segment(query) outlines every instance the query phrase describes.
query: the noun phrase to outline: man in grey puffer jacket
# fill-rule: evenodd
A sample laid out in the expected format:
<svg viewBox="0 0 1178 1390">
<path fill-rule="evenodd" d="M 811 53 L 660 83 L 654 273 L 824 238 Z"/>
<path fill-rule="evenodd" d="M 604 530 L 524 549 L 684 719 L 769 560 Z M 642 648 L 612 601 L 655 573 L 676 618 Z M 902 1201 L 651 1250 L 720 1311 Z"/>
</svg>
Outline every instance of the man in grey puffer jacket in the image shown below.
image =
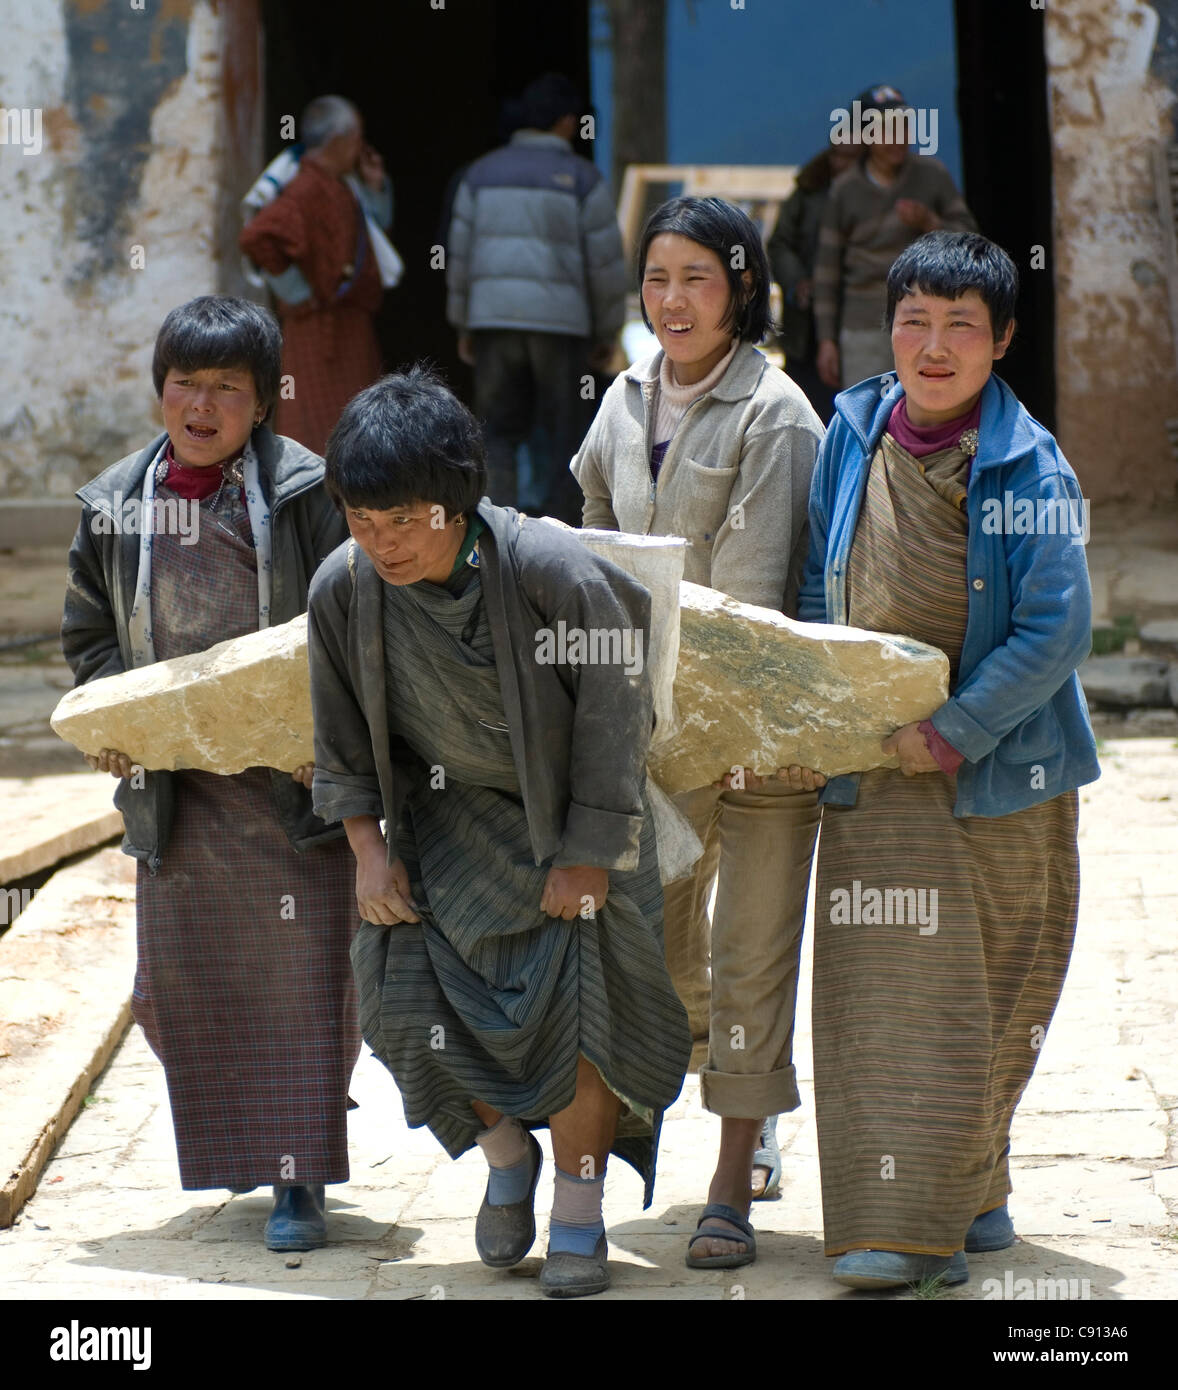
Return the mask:
<svg viewBox="0 0 1178 1390">
<path fill-rule="evenodd" d="M 496 504 L 518 505 L 515 450 L 540 425 L 546 446 L 539 467 L 547 491 L 543 511 L 576 526 L 580 523 L 581 497 L 567 469 L 591 419 L 591 371 L 605 365 L 623 321 L 627 279 L 620 235 L 607 184 L 593 165 L 571 151 L 582 104 L 575 86 L 565 77 L 549 73 L 530 84 L 522 96 L 526 125 L 505 145 L 471 164 L 463 177 L 454 201 L 447 248 L 447 317 L 459 334 L 459 354 L 475 371 L 475 412 L 485 423 L 489 495 Z"/>
</svg>

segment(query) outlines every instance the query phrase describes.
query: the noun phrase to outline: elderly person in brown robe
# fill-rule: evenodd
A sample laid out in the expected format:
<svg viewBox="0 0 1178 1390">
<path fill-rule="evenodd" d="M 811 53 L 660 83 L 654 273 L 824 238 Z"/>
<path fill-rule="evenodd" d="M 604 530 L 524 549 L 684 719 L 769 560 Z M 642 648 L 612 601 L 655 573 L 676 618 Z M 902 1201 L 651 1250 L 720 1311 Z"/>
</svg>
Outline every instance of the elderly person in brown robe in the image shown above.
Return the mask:
<svg viewBox="0 0 1178 1390">
<path fill-rule="evenodd" d="M 300 126 L 305 148 L 297 174 L 276 198 L 253 217 L 240 234 L 240 249 L 268 275 L 276 296 L 284 334 L 283 374 L 288 378 L 276 408 L 276 429 L 320 455 L 346 401 L 381 375 L 381 357 L 374 322 L 383 294 L 379 269 L 366 226 L 364 213 L 371 210 L 382 224 L 391 220 L 391 196 L 380 155 L 364 143 L 362 119 L 354 107 L 342 98 L 328 95 L 309 103 Z M 344 177 L 357 174 L 366 197 L 363 204 Z"/>
<path fill-rule="evenodd" d="M 145 771 L 149 749 L 102 749 L 90 764 L 121 779 L 114 798 L 125 820 L 124 851 L 139 860 L 136 898 L 138 957 L 132 1008 L 167 1077 L 183 1189 L 273 1187 L 275 1202 L 264 1236 L 272 1250 L 306 1250 L 326 1243 L 324 1184 L 347 1181 L 346 1090 L 360 1044 L 347 951 L 358 919 L 347 843 L 311 811 L 309 766 L 291 774 L 257 766 L 230 777 L 202 771 Z M 324 490 L 322 461 L 265 426 L 280 381 L 281 335 L 272 314 L 247 300 L 207 296 L 171 311 L 157 338 L 152 369 L 166 430 L 79 490 L 83 513 L 70 553 L 61 646 L 79 684 L 206 649 L 220 641 L 290 620 L 305 610 L 310 576 L 346 533 Z"/>
</svg>

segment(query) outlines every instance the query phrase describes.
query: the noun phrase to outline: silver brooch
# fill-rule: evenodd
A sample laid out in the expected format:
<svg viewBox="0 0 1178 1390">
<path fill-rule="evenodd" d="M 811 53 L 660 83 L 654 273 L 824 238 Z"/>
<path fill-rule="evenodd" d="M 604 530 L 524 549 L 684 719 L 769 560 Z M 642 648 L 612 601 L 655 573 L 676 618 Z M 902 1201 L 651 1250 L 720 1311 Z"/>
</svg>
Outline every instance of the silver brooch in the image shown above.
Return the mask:
<svg viewBox="0 0 1178 1390">
<path fill-rule="evenodd" d="M 977 428 L 971 428 L 962 432 L 957 445 L 963 453 L 972 456 L 976 455 L 979 443 L 979 432 Z"/>
<path fill-rule="evenodd" d="M 243 455 L 239 456 L 233 460 L 223 463 L 221 467 L 222 481 L 210 504 L 210 510 L 216 511 L 226 484 L 229 484 L 232 490 L 240 489 L 244 483 Z"/>
</svg>

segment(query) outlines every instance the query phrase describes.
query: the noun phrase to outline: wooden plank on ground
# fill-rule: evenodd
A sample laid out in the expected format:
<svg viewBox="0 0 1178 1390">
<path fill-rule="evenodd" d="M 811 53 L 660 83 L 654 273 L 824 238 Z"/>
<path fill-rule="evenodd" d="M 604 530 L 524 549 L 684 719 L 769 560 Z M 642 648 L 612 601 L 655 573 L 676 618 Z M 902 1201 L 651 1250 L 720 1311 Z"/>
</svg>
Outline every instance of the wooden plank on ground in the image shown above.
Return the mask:
<svg viewBox="0 0 1178 1390">
<path fill-rule="evenodd" d="M 101 849 L 54 875 L 35 895 L 18 920 L 0 941 L 0 1197 L 0 1228 L 9 1227 L 35 1189 L 41 1172 L 128 1027 L 135 962 L 135 862 L 116 849 Z"/>
<path fill-rule="evenodd" d="M 84 773 L 0 780 L 0 884 L 8 884 L 33 874 L 75 854 L 96 847 L 123 833 L 122 815 L 112 807 L 115 782 L 108 774 Z"/>
</svg>

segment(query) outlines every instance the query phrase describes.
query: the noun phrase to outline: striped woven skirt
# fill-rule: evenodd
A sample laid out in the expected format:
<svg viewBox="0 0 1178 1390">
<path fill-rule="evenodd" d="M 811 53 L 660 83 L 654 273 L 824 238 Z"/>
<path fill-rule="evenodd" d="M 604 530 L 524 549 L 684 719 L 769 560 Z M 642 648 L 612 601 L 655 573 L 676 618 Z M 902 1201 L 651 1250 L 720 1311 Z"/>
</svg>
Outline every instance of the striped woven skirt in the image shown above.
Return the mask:
<svg viewBox="0 0 1178 1390">
<path fill-rule="evenodd" d="M 389 928 L 363 923 L 352 947 L 364 1038 L 397 1079 L 409 1126 L 427 1125 L 453 1158 L 471 1148 L 483 1126 L 470 1106 L 475 1098 L 536 1128 L 574 1099 L 578 1053 L 585 1055 L 624 1104 L 613 1152 L 639 1170 L 646 1184 L 645 1205 L 651 1203 L 661 1113 L 679 1094 L 692 1043 L 685 1014 L 672 988 L 662 954 L 662 896 L 650 814 L 642 831 L 639 863 L 633 871 L 610 873 L 608 899 L 592 920 L 550 919 L 539 906 L 549 866 L 534 863 L 524 806 L 518 797 L 502 790 L 448 780 L 444 789 L 412 792 L 398 835 L 398 851 L 407 869 L 422 922 Z"/>
<path fill-rule="evenodd" d="M 1008 816 L 954 818 L 955 780 L 937 773 L 907 777 L 895 769 L 863 773 L 855 807 L 825 806 L 818 857 L 815 913 L 813 1023 L 816 1107 L 827 1255 L 863 1248 L 946 1255 L 962 1249 L 966 1230 L 976 1216 L 1004 1204 L 1011 1189 L 1007 1159 L 1012 1113 L 1030 1077 L 1061 991 L 1072 946 L 1078 902 L 1077 794 L 1073 791 Z"/>
</svg>

